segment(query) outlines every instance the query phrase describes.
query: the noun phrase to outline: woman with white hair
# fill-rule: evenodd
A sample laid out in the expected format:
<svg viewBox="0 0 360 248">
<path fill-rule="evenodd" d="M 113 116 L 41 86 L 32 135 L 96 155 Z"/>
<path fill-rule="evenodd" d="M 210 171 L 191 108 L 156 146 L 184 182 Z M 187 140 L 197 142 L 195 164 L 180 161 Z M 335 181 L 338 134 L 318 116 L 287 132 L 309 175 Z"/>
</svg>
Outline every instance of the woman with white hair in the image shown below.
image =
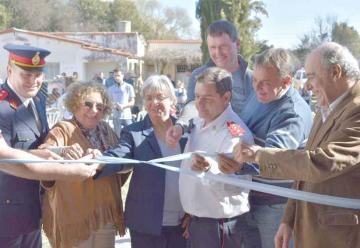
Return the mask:
<svg viewBox="0 0 360 248">
<path fill-rule="evenodd" d="M 182 225 L 184 222 L 184 213 L 179 199 L 178 174 L 146 164 L 134 165 L 125 207 L 125 224 L 130 230 L 131 242 L 132 248 L 181 248 L 186 247 L 186 242 Z M 109 156 L 128 158 L 144 161 L 173 155 L 181 153 L 185 145 L 186 140 L 182 139 L 175 148 L 168 147 L 165 143 L 165 139 L 166 131 L 174 125 L 175 119 L 171 114 L 176 104 L 176 98 L 173 85 L 167 77 L 162 75 L 155 75 L 149 77 L 144 83 L 142 93 L 144 104 L 147 114 L 143 120 L 134 123 L 124 128 L 121 132 L 119 145 L 114 149 L 108 150 L 105 154 Z M 105 166 L 99 177 L 107 176 L 126 169 L 125 165 L 118 165 L 114 166 Z M 169 165 L 176 167 L 180 167 L 180 161 L 169 163 Z"/>
</svg>

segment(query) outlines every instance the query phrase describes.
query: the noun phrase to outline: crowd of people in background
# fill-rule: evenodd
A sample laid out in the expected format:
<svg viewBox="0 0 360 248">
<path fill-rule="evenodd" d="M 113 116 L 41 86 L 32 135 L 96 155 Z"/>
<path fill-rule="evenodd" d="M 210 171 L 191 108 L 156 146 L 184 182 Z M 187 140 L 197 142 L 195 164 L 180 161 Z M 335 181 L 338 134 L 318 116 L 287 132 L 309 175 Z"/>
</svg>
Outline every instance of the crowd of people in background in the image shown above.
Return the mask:
<svg viewBox="0 0 360 248">
<path fill-rule="evenodd" d="M 144 108 L 141 93 L 143 85 L 143 80 L 141 76 L 136 78 L 134 74 L 130 72 L 125 72 L 117 68 L 109 72 L 107 79 L 103 72 L 96 73 L 93 78 L 92 81 L 104 86 L 105 86 L 109 94 L 114 105 L 114 109 L 107 119 L 110 124 L 114 128 L 116 133 L 120 133 L 121 128 L 132 123 L 133 121 L 142 119 L 144 116 Z M 51 82 L 48 84 L 53 84 L 47 98 L 47 107 L 53 110 L 58 109 L 60 112 L 59 119 L 65 118 L 70 120 L 72 116 L 65 108 L 64 102 L 67 90 L 71 84 L 79 81 L 75 71 L 72 76 L 67 76 L 65 72 L 58 76 Z M 179 114 L 187 101 L 187 91 L 186 89 L 187 83 L 180 79 L 175 82 L 171 79 L 170 75 L 166 75 L 172 83 L 175 89 L 175 93 L 177 101 L 174 111 Z"/>
<path fill-rule="evenodd" d="M 360 143 L 360 71 L 358 63 L 348 49 L 334 42 L 324 43 L 310 53 L 305 63 L 306 84 L 294 84 L 293 74 L 296 69 L 296 59 L 292 53 L 283 48 L 269 48 L 255 56 L 253 70 L 239 53 L 240 41 L 234 24 L 219 19 L 208 26 L 207 41 L 210 58 L 204 65 L 194 70 L 188 82 L 172 80 L 170 75 L 152 75 L 143 81 L 118 68 L 111 70 L 107 79 L 101 71 L 89 82 L 81 82 L 76 71 L 69 77 L 63 73 L 59 79 L 64 83 L 64 91 L 54 88 L 50 95 L 44 94 L 44 77 L 45 57 L 51 53 L 45 49 L 22 45 L 8 45 L 4 47 L 9 52 L 8 77 L 0 89 L 0 158 L 59 159 L 75 160 L 108 157 L 140 160 L 140 164 L 131 163 L 84 166 L 80 160 L 75 165 L 33 164 L 22 162 L 20 166 L 0 165 L 0 247 L 13 248 L 40 248 L 42 227 L 54 248 L 114 248 L 116 233 L 123 235 L 129 228 L 132 248 L 279 248 L 358 247 L 360 243 L 359 210 L 328 206 L 271 195 L 212 180 L 203 175 L 256 181 L 260 183 L 322 194 L 359 199 Z M 148 165 L 146 161 L 198 150 L 204 151 L 184 160 L 166 162 L 167 165 L 179 170 L 181 174 Z M 46 111 L 47 106 L 61 112 L 57 121 L 49 127 Z M 121 188 L 128 179 L 129 186 L 123 210 Z M 317 108 L 312 108 L 312 92 L 317 98 Z M 45 191 L 40 196 L 40 187 Z"/>
</svg>

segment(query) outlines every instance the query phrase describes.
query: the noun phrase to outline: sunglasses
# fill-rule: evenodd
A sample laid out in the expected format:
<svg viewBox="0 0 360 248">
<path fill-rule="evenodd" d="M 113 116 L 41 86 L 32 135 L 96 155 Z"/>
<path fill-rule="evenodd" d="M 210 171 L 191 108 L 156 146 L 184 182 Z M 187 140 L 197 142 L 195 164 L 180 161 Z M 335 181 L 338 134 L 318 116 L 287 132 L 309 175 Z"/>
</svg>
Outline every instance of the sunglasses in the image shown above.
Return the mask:
<svg viewBox="0 0 360 248">
<path fill-rule="evenodd" d="M 105 108 L 105 107 L 103 103 L 99 103 L 87 101 L 85 101 L 84 104 L 84 106 L 88 108 L 89 109 L 93 109 L 94 105 L 95 105 L 95 106 L 97 110 L 97 111 L 102 112 Z"/>
</svg>

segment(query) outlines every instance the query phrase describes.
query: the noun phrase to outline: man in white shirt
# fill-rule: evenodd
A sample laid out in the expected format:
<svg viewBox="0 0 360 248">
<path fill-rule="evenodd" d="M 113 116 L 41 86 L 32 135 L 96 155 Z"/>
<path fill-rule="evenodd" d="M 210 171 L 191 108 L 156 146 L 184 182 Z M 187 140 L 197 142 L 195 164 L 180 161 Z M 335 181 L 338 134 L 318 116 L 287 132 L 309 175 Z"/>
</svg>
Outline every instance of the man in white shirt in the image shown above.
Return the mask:
<svg viewBox="0 0 360 248">
<path fill-rule="evenodd" d="M 113 117 L 113 121 L 115 133 L 119 136 L 123 126 L 126 126 L 132 123 L 132 118 L 131 107 L 133 107 L 135 102 L 135 95 L 133 86 L 127 83 L 123 79 L 124 77 L 121 71 L 116 68 L 113 73 L 116 84 L 108 88 L 108 92 L 114 104 Z"/>
<path fill-rule="evenodd" d="M 184 160 L 181 166 L 181 172 L 179 181 L 181 202 L 185 211 L 192 216 L 189 228 L 191 248 L 225 248 L 240 247 L 244 234 L 241 229 L 241 225 L 244 221 L 242 214 L 249 211 L 248 190 L 211 180 L 196 177 L 197 174 L 206 173 L 224 175 L 218 168 L 217 155 L 205 156 L 195 155 L 192 159 Z M 195 87 L 195 103 L 200 117 L 193 120 L 194 125 L 184 152 L 205 151 L 210 154 L 225 153 L 230 153 L 239 140 L 253 143 L 253 138 L 249 130 L 232 109 L 230 103 L 231 99 L 232 81 L 231 74 L 225 70 L 217 67 L 207 68 L 198 78 Z M 249 176 L 242 176 L 250 180 Z"/>
</svg>

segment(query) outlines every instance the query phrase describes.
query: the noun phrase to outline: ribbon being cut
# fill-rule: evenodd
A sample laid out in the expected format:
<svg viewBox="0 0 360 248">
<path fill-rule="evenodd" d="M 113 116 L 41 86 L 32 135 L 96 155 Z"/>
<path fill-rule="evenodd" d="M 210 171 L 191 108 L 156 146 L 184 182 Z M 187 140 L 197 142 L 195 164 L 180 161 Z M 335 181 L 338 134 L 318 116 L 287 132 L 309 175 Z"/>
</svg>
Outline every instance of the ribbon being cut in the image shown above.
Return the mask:
<svg viewBox="0 0 360 248">
<path fill-rule="evenodd" d="M 103 166 L 122 166 L 130 164 L 134 166 L 143 166 L 143 163 L 174 172 L 190 174 L 197 177 L 216 181 L 261 192 L 280 196 L 298 200 L 320 204 L 351 209 L 360 209 L 360 199 L 354 199 L 336 196 L 326 195 L 296 190 L 265 184 L 250 181 L 238 178 L 236 175 L 213 175 L 205 172 L 197 173 L 179 169 L 179 168 L 163 164 L 162 163 L 187 159 L 191 158 L 193 153 L 184 153 L 182 154 L 146 161 L 142 161 L 130 159 L 102 156 L 95 159 L 63 160 L 51 161 L 53 163 L 77 163 L 81 162 L 90 164 L 95 163 L 105 164 Z M 0 163 L 14 164 L 27 163 L 45 163 L 50 162 L 47 160 L 30 160 L 8 159 L 1 159 Z M 217 156 L 217 154 L 211 154 L 201 151 L 195 152 L 196 153 L 205 156 Z"/>
</svg>

